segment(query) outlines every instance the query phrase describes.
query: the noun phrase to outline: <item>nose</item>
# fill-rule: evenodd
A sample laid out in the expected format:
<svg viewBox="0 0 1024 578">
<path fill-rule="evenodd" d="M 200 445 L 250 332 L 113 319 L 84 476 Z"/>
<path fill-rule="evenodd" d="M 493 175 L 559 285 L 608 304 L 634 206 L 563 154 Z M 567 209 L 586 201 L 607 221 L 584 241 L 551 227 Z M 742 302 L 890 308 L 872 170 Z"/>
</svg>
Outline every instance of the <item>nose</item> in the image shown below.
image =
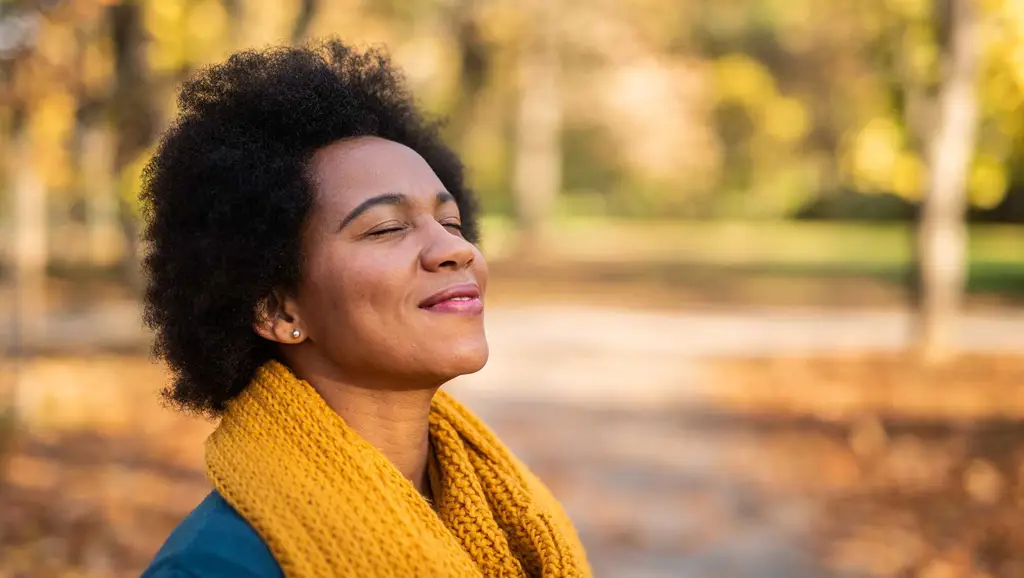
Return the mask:
<svg viewBox="0 0 1024 578">
<path fill-rule="evenodd" d="M 429 227 L 429 232 L 426 236 L 426 242 L 421 254 L 421 261 L 423 268 L 429 271 L 439 271 L 443 269 L 450 269 L 457 270 L 466 268 L 473 264 L 477 253 L 476 247 L 471 243 L 460 236 L 452 233 L 449 229 L 438 223 L 433 226 Z"/>
</svg>

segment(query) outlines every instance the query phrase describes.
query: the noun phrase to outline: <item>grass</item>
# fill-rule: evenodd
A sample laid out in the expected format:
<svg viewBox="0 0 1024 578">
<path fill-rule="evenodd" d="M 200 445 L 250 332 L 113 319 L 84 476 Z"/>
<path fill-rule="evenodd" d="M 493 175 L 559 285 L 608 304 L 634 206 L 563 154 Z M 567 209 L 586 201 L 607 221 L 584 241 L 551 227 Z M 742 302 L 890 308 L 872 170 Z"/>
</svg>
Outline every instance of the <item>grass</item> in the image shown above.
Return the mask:
<svg viewBox="0 0 1024 578">
<path fill-rule="evenodd" d="M 907 287 L 912 259 L 912 232 L 909 224 L 887 223 L 739 222 L 620 221 L 592 219 L 564 219 L 554 222 L 542 246 L 543 254 L 531 255 L 528 263 L 516 263 L 512 256 L 513 228 L 508 219 L 488 218 L 483 222 L 484 250 L 501 272 L 526 266 L 527 271 L 517 276 L 545 278 L 549 275 L 580 276 L 579 270 L 590 270 L 582 276 L 592 283 L 645 282 L 677 287 L 699 285 L 712 281 L 714 286 L 728 286 L 738 282 L 767 281 L 792 287 L 795 282 L 840 284 L 857 280 L 895 289 Z M 996 295 L 1018 299 L 1024 297 L 1024 226 L 975 225 L 969 231 L 967 292 L 974 295 Z M 549 272 L 537 275 L 543 268 Z"/>
<path fill-rule="evenodd" d="M 516 258 L 513 253 L 514 225 L 508 218 L 488 216 L 482 220 L 483 248 L 492 269 L 491 297 L 514 302 L 534 299 L 630 303 L 669 308 L 699 304 L 806 306 L 906 306 L 913 240 L 909 223 L 880 223 L 765 221 L 651 221 L 584 218 L 559 218 L 551 227 L 538 252 Z M 980 225 L 970 227 L 969 248 L 968 306 L 1015 306 L 1024 301 L 1024 226 Z M 100 272 L 53 264 L 50 287 L 65 301 L 79 295 L 84 307 L 98 298 L 133 298 L 116 271 Z"/>
<path fill-rule="evenodd" d="M 909 224 L 889 223 L 823 223 L 786 221 L 764 222 L 698 221 L 634 221 L 582 218 L 567 218 L 553 222 L 546 248 L 552 257 L 581 261 L 648 260 L 697 263 L 742 264 L 814 264 L 905 265 L 911 261 L 912 235 Z M 982 225 L 971 227 L 968 252 L 971 262 L 1024 264 L 1024 226 Z M 483 222 L 484 248 L 492 258 L 502 259 L 510 253 L 514 229 L 510 220 L 498 217 L 486 217 Z"/>
</svg>

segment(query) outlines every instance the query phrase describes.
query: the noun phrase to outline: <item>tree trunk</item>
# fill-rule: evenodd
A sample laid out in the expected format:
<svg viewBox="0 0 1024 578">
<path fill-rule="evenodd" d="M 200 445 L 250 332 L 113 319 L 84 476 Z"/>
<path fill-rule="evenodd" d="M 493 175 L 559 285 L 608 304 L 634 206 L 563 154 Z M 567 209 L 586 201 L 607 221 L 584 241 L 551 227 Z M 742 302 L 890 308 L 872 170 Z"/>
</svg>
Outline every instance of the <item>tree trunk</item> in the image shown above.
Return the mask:
<svg viewBox="0 0 1024 578">
<path fill-rule="evenodd" d="M 518 102 L 513 177 L 513 193 L 518 222 L 520 250 L 531 251 L 536 248 L 544 234 L 556 200 L 562 186 L 562 97 L 560 89 L 560 76 L 561 70 L 559 40 L 555 27 L 558 20 L 553 13 L 554 2 L 534 2 L 531 10 L 534 33 L 520 39 L 518 59 Z"/>
<path fill-rule="evenodd" d="M 21 349 L 28 343 L 36 341 L 44 327 L 47 310 L 46 302 L 47 228 L 46 189 L 33 167 L 31 145 L 25 121 L 18 120 L 13 131 L 14 156 L 13 177 L 13 254 L 15 283 L 14 290 L 14 353 L 17 358 L 22 354 Z"/>
<path fill-rule="evenodd" d="M 492 64 L 491 55 L 480 26 L 479 17 L 473 7 L 473 0 L 460 0 L 453 3 L 443 18 L 448 27 L 444 32 L 456 40 L 459 50 L 460 72 L 460 91 L 453 109 L 461 112 L 449 121 L 448 128 L 454 139 L 463 151 L 467 150 L 469 132 L 477 121 L 480 114 L 482 93 Z"/>
<path fill-rule="evenodd" d="M 117 265 L 122 258 L 123 248 L 117 218 L 119 209 L 117 187 L 112 177 L 113 162 L 111 156 L 112 144 L 108 128 L 97 123 L 93 123 L 84 128 L 82 151 L 82 167 L 86 182 L 85 215 L 88 234 L 87 238 L 89 265 L 95 268 L 104 269 Z"/>
<path fill-rule="evenodd" d="M 967 234 L 965 219 L 967 178 L 976 136 L 977 112 L 976 79 L 979 57 L 978 16 L 972 0 L 945 0 L 941 3 L 948 36 L 944 44 L 943 77 L 939 88 L 937 112 L 937 127 L 927 140 L 928 187 L 922 208 L 917 236 L 920 281 L 916 343 L 919 354 L 927 362 L 941 362 L 955 353 L 954 337 L 958 311 L 962 301 L 966 276 L 966 256 Z"/>
<path fill-rule="evenodd" d="M 315 18 L 319 9 L 320 5 L 318 0 L 302 0 L 300 6 L 300 10 L 292 29 L 291 34 L 291 44 L 299 44 L 306 41 L 310 26 Z"/>
<path fill-rule="evenodd" d="M 142 17 L 142 8 L 137 0 L 125 0 L 107 8 L 115 65 L 115 85 L 111 102 L 114 121 L 116 143 L 114 147 L 113 173 L 120 184 L 122 173 L 150 144 L 155 134 L 157 122 L 155 107 L 151 99 L 154 93 L 146 57 L 146 37 Z M 141 272 L 141 242 L 135 209 L 124 191 L 119 192 L 119 219 L 125 243 L 123 267 L 128 282 L 137 292 L 141 291 L 143 283 Z"/>
<path fill-rule="evenodd" d="M 242 0 L 220 0 L 227 16 L 227 28 L 226 32 L 227 44 L 232 52 L 238 50 L 242 36 L 242 25 L 243 13 Z"/>
</svg>

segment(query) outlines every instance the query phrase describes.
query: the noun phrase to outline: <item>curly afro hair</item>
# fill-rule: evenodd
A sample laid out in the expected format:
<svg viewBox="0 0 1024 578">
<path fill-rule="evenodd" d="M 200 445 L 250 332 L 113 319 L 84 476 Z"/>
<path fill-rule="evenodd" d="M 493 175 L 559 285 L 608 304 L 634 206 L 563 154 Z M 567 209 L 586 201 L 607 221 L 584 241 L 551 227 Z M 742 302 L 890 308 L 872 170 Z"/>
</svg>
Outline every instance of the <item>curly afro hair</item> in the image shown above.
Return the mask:
<svg viewBox="0 0 1024 578">
<path fill-rule="evenodd" d="M 456 155 L 441 140 L 438 123 L 420 114 L 401 76 L 380 49 L 359 51 L 335 39 L 318 45 L 246 51 L 201 71 L 184 84 L 178 98 L 179 112 L 144 171 L 142 196 L 146 220 L 145 239 L 149 246 L 144 265 L 149 284 L 145 295 L 145 322 L 156 334 L 154 353 L 169 365 L 174 378 L 164 391 L 165 398 L 181 410 L 217 417 L 246 386 L 259 366 L 275 355 L 275 344 L 258 336 L 252 329 L 259 305 L 274 290 L 292 291 L 300 279 L 302 264 L 300 234 L 315 197 L 308 169 L 313 152 L 341 139 L 372 135 L 406 145 L 423 157 L 455 199 L 462 216 L 465 237 L 473 243 L 478 241 L 477 206 L 473 193 L 465 186 L 463 167 Z"/>
</svg>

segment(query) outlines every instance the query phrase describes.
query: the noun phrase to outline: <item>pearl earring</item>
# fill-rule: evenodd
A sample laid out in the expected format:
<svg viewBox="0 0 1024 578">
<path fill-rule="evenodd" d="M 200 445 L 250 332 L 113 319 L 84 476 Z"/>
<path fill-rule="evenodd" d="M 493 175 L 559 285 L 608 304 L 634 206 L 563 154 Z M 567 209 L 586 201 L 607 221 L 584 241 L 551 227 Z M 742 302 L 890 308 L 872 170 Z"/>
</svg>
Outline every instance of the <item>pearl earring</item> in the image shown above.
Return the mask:
<svg viewBox="0 0 1024 578">
<path fill-rule="evenodd" d="M 301 334 L 300 330 L 296 329 L 295 329 L 291 332 L 291 336 L 296 339 L 299 338 L 299 337 Z"/>
</svg>

